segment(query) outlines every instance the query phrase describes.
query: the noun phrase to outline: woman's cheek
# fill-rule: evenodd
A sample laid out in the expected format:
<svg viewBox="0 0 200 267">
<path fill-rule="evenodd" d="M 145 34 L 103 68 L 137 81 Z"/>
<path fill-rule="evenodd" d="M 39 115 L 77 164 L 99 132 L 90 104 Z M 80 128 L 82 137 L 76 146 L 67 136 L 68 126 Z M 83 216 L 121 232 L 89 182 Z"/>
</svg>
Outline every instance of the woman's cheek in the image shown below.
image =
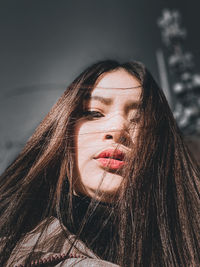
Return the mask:
<svg viewBox="0 0 200 267">
<path fill-rule="evenodd" d="M 81 127 L 80 128 L 79 135 L 82 140 L 90 140 L 90 138 L 96 137 L 95 138 L 99 135 L 104 131 L 103 128 L 103 124 L 97 121 L 95 121 L 89 122 L 91 121 L 83 123 Z"/>
</svg>

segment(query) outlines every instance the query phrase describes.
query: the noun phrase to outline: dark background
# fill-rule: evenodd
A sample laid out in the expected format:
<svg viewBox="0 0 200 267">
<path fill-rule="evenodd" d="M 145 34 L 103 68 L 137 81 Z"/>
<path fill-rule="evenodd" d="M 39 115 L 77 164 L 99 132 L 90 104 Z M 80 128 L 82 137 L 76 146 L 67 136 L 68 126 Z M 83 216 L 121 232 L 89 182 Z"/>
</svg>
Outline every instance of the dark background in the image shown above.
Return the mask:
<svg viewBox="0 0 200 267">
<path fill-rule="evenodd" d="M 164 49 L 160 31 L 157 25 L 157 20 L 161 15 L 164 8 L 180 10 L 182 17 L 182 24 L 186 29 L 188 33 L 185 43 L 185 50 L 193 52 L 197 74 L 200 69 L 200 33 L 199 29 L 200 23 L 200 0 L 180 1 L 142 0 L 138 1 L 130 0 L 27 0 L 0 1 L 0 6 L 0 130 L 0 171 L 2 171 L 8 163 L 16 154 L 41 120 L 69 83 L 89 64 L 102 59 L 112 58 L 124 61 L 134 59 L 144 62 L 160 84 L 156 56 L 156 52 L 159 48 Z"/>
</svg>

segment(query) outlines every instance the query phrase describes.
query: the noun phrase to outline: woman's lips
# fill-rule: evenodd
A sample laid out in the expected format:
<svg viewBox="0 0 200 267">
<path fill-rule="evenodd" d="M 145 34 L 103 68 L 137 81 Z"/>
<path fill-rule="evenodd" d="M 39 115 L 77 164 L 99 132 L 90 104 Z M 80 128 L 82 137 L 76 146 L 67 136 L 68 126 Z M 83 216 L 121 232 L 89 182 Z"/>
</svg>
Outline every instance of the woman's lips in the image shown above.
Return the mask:
<svg viewBox="0 0 200 267">
<path fill-rule="evenodd" d="M 108 169 L 115 170 L 122 168 L 125 164 L 125 161 L 123 160 L 125 156 L 123 152 L 119 150 L 115 149 L 108 149 L 103 151 L 96 157 L 95 158 L 100 164 L 103 167 Z"/>
<path fill-rule="evenodd" d="M 125 162 L 123 161 L 121 161 L 109 158 L 98 158 L 97 161 L 100 162 L 101 165 L 106 168 L 110 169 L 115 170 L 119 169 L 124 166 Z"/>
</svg>

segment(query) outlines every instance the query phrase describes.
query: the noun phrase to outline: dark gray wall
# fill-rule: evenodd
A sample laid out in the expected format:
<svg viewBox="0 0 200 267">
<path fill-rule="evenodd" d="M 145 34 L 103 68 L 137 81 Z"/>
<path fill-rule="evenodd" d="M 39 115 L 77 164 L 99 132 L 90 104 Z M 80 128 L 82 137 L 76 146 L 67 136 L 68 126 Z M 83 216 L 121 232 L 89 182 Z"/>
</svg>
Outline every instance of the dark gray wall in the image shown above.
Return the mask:
<svg viewBox="0 0 200 267">
<path fill-rule="evenodd" d="M 115 58 L 121 60 L 137 59 L 144 62 L 159 82 L 155 52 L 158 48 L 163 47 L 156 21 L 161 14 L 161 10 L 166 7 L 180 10 L 183 17 L 183 24 L 188 32 L 188 38 L 185 44 L 186 49 L 194 53 L 197 72 L 200 67 L 200 45 L 199 28 L 200 20 L 199 16 L 200 0 L 183 1 L 129 0 L 41 0 L 4 0 L 0 0 L 0 34 L 1 38 L 0 47 L 0 147 L 0 171 L 5 168 L 10 159 L 17 153 L 33 130 L 68 84 L 90 63 L 105 58 Z"/>
</svg>

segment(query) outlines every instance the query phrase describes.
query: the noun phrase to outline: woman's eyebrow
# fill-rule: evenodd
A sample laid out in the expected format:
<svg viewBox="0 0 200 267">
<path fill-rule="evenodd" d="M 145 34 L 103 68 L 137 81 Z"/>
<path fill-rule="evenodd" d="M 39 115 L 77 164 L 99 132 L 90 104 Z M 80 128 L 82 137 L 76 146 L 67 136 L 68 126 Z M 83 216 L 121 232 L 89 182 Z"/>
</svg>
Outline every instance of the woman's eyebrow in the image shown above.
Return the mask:
<svg viewBox="0 0 200 267">
<path fill-rule="evenodd" d="M 96 95 L 95 96 L 91 96 L 90 95 L 89 100 L 95 100 L 100 102 L 106 105 L 111 105 L 113 103 L 113 99 L 112 98 L 104 97 Z M 126 104 L 126 105 L 128 109 L 137 109 L 140 103 L 140 101 L 131 101 Z"/>
<path fill-rule="evenodd" d="M 106 105 L 111 105 L 113 103 L 113 99 L 105 97 L 99 96 L 90 96 L 90 98 L 88 99 L 92 100 L 96 100 Z"/>
</svg>

